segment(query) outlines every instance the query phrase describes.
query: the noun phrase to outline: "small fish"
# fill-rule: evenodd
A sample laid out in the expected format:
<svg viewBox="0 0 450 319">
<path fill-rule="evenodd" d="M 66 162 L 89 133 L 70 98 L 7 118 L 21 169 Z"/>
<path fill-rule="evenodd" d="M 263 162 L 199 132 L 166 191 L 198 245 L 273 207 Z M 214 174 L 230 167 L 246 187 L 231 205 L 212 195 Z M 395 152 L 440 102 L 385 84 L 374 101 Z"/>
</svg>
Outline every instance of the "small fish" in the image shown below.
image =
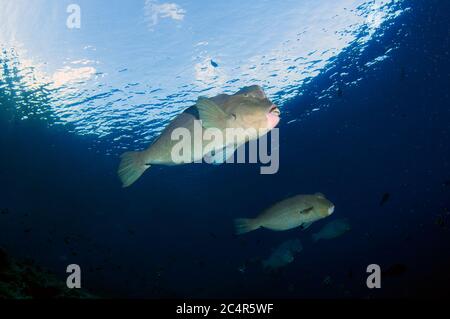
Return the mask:
<svg viewBox="0 0 450 319">
<path fill-rule="evenodd" d="M 218 63 L 212 60 L 210 60 L 211 65 L 215 68 L 217 68 L 219 66 Z"/>
<path fill-rule="evenodd" d="M 287 230 L 298 227 L 305 229 L 309 227 L 314 222 L 330 215 L 334 212 L 334 206 L 322 193 L 318 193 L 311 195 L 297 195 L 281 201 L 275 204 L 263 212 L 257 217 L 252 219 L 242 218 L 235 220 L 236 234 L 243 234 L 261 228 L 266 228 L 271 230 L 280 231 Z"/>
<path fill-rule="evenodd" d="M 329 287 L 328 286 L 332 285 L 333 282 L 331 276 L 326 276 L 322 281 L 322 285 Z"/>
<path fill-rule="evenodd" d="M 9 209 L 7 208 L 3 208 L 5 209 L 1 209 L 0 212 L 1 215 L 5 215 L 9 214 Z"/>
<path fill-rule="evenodd" d="M 241 273 L 245 273 L 246 271 L 246 265 L 245 263 L 243 264 L 238 267 L 238 271 Z"/>
<path fill-rule="evenodd" d="M 384 193 L 380 202 L 380 206 L 383 206 L 390 198 L 390 194 L 386 192 L 387 193 Z"/>
</svg>

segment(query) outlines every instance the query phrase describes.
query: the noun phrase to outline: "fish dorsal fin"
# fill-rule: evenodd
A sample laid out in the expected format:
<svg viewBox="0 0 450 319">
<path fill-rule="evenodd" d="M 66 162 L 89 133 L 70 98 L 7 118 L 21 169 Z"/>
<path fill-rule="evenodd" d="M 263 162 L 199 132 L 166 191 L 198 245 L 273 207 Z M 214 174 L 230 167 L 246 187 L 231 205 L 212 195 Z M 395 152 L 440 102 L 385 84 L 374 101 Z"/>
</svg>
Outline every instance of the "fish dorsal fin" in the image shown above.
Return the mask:
<svg viewBox="0 0 450 319">
<path fill-rule="evenodd" d="M 206 128 L 212 128 L 225 129 L 227 125 L 227 120 L 233 118 L 222 110 L 219 105 L 218 105 L 210 99 L 204 97 L 200 97 L 197 101 L 196 106 L 199 113 L 199 117 L 202 122 L 202 126 Z"/>
<path fill-rule="evenodd" d="M 311 212 L 312 211 L 314 207 L 310 206 L 312 207 L 309 207 L 300 211 L 300 214 L 307 214 Z"/>
<path fill-rule="evenodd" d="M 316 197 L 325 198 L 325 195 L 322 193 L 318 192 L 314 194 Z"/>
</svg>

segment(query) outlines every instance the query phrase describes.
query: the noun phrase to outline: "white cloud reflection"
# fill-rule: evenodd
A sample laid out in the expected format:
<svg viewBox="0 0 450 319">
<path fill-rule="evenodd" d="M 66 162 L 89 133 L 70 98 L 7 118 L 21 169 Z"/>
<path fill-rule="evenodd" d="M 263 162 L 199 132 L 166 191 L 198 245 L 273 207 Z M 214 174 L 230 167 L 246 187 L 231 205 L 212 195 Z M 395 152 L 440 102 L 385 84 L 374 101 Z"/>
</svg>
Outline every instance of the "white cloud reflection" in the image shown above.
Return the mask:
<svg viewBox="0 0 450 319">
<path fill-rule="evenodd" d="M 67 66 L 60 69 L 53 73 L 52 77 L 52 81 L 54 85 L 58 87 L 63 85 L 79 83 L 83 83 L 87 81 L 96 73 L 96 69 L 92 67 L 85 67 L 75 68 Z"/>
<path fill-rule="evenodd" d="M 186 11 L 177 4 L 173 3 L 159 3 L 155 0 L 146 0 L 145 3 L 144 11 L 148 21 L 150 29 L 151 28 L 156 25 L 159 21 L 159 19 L 168 18 L 179 21 L 183 21 Z"/>
</svg>

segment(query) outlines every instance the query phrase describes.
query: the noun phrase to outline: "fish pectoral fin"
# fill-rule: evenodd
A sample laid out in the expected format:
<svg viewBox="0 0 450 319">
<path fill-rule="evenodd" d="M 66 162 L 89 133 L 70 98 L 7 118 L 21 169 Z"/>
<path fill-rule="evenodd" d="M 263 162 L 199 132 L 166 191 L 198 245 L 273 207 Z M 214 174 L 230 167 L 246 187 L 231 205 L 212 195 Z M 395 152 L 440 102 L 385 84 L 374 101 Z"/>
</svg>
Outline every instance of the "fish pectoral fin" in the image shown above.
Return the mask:
<svg viewBox="0 0 450 319">
<path fill-rule="evenodd" d="M 215 149 L 204 156 L 204 159 L 206 163 L 218 165 L 226 162 L 228 158 L 231 158 L 234 154 L 236 147 L 235 145 L 227 145 L 220 149 Z"/>
<path fill-rule="evenodd" d="M 197 102 L 196 105 L 199 113 L 199 117 L 202 122 L 202 126 L 205 128 L 212 128 L 225 129 L 227 125 L 226 125 L 228 120 L 233 119 L 233 117 L 229 115 L 221 109 L 219 105 L 218 105 L 210 99 L 204 97 L 200 97 Z"/>
<path fill-rule="evenodd" d="M 300 214 L 307 214 L 311 212 L 314 208 L 315 207 L 310 206 L 312 207 L 309 207 L 300 211 Z"/>
<path fill-rule="evenodd" d="M 308 222 L 310 223 L 304 223 L 300 226 L 302 230 L 304 230 L 308 228 L 312 225 L 313 222 Z"/>
</svg>

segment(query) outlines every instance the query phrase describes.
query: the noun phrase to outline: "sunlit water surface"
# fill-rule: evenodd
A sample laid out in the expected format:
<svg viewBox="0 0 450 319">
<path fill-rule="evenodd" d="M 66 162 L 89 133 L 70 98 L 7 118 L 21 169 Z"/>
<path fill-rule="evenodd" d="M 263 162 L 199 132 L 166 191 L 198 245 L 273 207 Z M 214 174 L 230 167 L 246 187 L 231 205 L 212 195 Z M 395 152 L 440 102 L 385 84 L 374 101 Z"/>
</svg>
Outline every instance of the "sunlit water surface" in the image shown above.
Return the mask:
<svg viewBox="0 0 450 319">
<path fill-rule="evenodd" d="M 16 116 L 24 120 L 33 117 L 43 118 L 50 124 L 68 124 L 67 129 L 77 134 L 96 136 L 103 152 L 116 154 L 124 149 L 143 147 L 157 135 L 171 119 L 196 101 L 199 95 L 212 96 L 223 92 L 232 93 L 246 85 L 259 84 L 266 90 L 270 98 L 282 107 L 283 121 L 290 123 L 296 120 L 283 105 L 288 100 L 302 93 L 302 88 L 323 70 L 331 68 L 336 57 L 350 46 L 354 56 L 362 53 L 375 34 L 379 36 L 405 10 L 397 0 L 337 0 L 245 1 L 193 1 L 181 0 L 174 3 L 153 0 L 131 1 L 78 1 L 81 11 L 81 29 L 71 29 L 66 26 L 68 1 L 18 1 L 0 0 L 1 7 L 0 14 L 0 89 L 8 105 L 14 105 Z M 359 79 L 344 72 L 333 75 L 346 85 L 355 85 Z M 361 68 L 369 68 L 387 57 L 396 45 L 386 48 L 386 52 Z M 314 111 L 327 106 L 326 102 L 316 107 Z M 325 96 L 330 90 L 325 90 L 321 95 Z"/>
</svg>

